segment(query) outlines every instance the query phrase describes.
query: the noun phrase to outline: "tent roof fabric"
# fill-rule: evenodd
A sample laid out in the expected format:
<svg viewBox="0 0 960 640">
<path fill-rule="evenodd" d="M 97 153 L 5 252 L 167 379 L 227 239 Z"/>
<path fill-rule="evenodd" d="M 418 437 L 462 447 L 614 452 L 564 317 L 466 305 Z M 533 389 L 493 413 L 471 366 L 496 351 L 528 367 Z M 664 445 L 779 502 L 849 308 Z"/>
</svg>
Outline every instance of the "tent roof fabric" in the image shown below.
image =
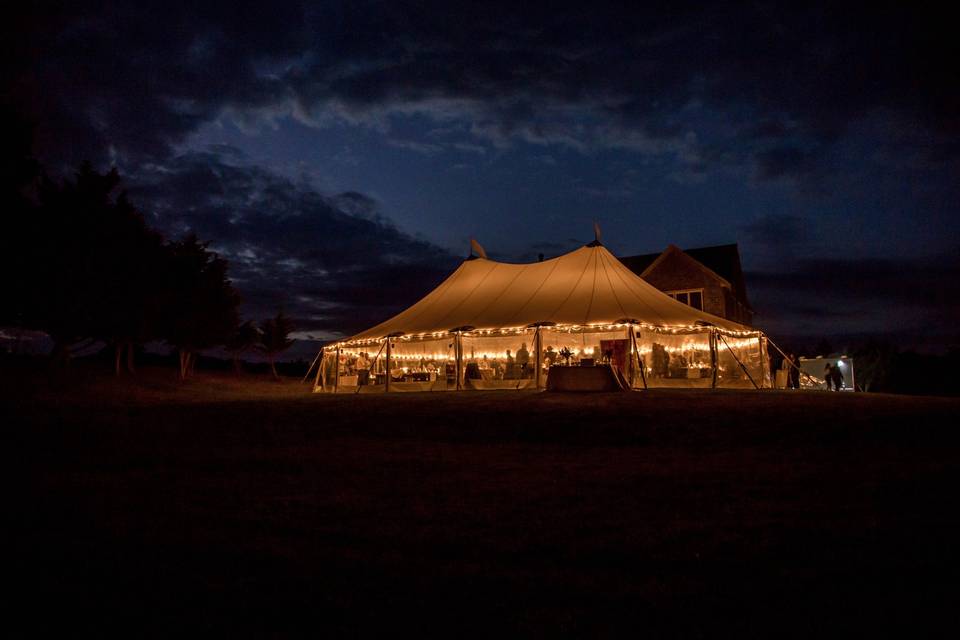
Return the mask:
<svg viewBox="0 0 960 640">
<path fill-rule="evenodd" d="M 529 264 L 511 264 L 480 258 L 465 261 L 439 286 L 415 304 L 384 322 L 349 338 L 345 342 L 380 339 L 393 334 L 413 335 L 446 332 L 454 328 L 469 327 L 480 330 L 524 327 L 539 323 L 566 325 L 614 324 L 627 318 L 643 324 L 667 327 L 688 327 L 700 321 L 733 331 L 753 331 L 746 326 L 698 310 L 675 300 L 641 279 L 599 243 L 592 243 L 557 258 Z"/>
</svg>

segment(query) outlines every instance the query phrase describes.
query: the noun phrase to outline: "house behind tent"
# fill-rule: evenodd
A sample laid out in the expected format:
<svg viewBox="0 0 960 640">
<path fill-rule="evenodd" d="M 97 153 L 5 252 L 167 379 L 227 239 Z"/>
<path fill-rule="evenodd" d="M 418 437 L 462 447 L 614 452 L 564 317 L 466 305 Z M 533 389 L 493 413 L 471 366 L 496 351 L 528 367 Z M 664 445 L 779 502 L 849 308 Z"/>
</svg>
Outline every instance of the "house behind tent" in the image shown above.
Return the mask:
<svg viewBox="0 0 960 640">
<path fill-rule="evenodd" d="M 671 244 L 661 253 L 621 257 L 622 263 L 653 286 L 674 298 L 693 307 L 730 320 L 751 326 L 753 311 L 747 299 L 745 284 L 737 244 L 732 244 L 683 250 Z"/>
</svg>

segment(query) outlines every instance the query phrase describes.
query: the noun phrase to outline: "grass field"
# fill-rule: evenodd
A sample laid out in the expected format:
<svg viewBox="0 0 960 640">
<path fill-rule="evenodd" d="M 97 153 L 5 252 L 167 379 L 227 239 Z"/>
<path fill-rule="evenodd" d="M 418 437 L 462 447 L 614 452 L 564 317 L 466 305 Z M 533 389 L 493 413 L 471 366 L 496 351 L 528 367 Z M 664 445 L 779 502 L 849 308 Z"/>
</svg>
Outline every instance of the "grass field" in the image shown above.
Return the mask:
<svg viewBox="0 0 960 640">
<path fill-rule="evenodd" d="M 168 371 L 146 371 L 133 381 L 82 375 L 61 387 L 6 370 L 2 388 L 13 502 L 9 564 L 16 587 L 14 628 L 28 636 L 65 629 L 107 635 L 347 636 L 410 633 L 435 636 L 716 636 L 914 635 L 958 623 L 960 442 L 957 400 L 816 392 L 735 392 L 673 391 L 578 395 L 514 392 L 334 397 L 310 394 L 298 384 L 204 376 L 181 386 Z"/>
</svg>

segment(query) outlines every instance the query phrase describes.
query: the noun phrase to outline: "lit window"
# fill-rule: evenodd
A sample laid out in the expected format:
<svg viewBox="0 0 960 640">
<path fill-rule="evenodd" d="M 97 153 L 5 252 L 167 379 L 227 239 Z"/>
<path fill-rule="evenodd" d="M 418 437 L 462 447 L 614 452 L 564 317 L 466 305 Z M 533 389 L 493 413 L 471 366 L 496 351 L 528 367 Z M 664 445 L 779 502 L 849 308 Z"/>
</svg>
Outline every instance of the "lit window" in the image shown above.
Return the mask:
<svg viewBox="0 0 960 640">
<path fill-rule="evenodd" d="M 698 289 L 695 290 L 668 291 L 666 293 L 676 300 L 699 310 L 703 310 L 703 289 Z"/>
</svg>

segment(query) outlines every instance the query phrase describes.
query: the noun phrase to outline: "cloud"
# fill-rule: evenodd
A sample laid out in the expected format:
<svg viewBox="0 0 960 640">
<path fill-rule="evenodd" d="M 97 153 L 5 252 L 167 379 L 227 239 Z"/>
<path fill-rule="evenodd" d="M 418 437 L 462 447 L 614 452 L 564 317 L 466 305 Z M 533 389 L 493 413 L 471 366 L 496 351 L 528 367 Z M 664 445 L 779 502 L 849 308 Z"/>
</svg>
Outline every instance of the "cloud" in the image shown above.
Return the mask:
<svg viewBox="0 0 960 640">
<path fill-rule="evenodd" d="M 170 237 L 193 232 L 230 261 L 230 275 L 245 299 L 245 316 L 264 319 L 283 307 L 302 332 L 348 335 L 385 319 L 427 293 L 456 266 L 457 260 L 443 249 L 399 231 L 380 215 L 377 201 L 357 192 L 328 195 L 255 166 L 240 164 L 234 155 L 194 153 L 171 158 L 165 164 L 145 166 L 129 178 L 130 197 L 155 215 L 155 220 Z"/>
<path fill-rule="evenodd" d="M 778 270 L 747 272 L 746 277 L 757 312 L 756 322 L 773 334 L 780 332 L 825 336 L 843 334 L 896 333 L 917 344 L 938 344 L 941 349 L 960 343 L 960 331 L 955 322 L 960 315 L 960 249 L 949 253 L 920 259 L 865 259 L 841 258 L 781 263 Z"/>
<path fill-rule="evenodd" d="M 2 97 L 34 117 L 37 156 L 55 169 L 72 169 L 83 159 L 120 164 L 140 202 L 171 235 L 193 230 L 230 256 L 234 275 L 258 315 L 296 291 L 291 310 L 308 326 L 326 330 L 364 326 L 411 300 L 456 263 L 446 252 L 391 227 L 379 203 L 361 193 L 325 194 L 251 164 L 233 147 L 184 152 L 191 135 L 207 124 L 230 120 L 253 135 L 294 121 L 311 127 L 358 126 L 409 152 L 471 154 L 471 161 L 502 157 L 493 151 L 530 147 L 528 155 L 555 159 L 578 153 L 588 162 L 615 155 L 637 165 L 663 167 L 664 174 L 686 185 L 706 180 L 714 172 L 736 170 L 761 182 L 797 182 L 806 194 L 856 192 L 857 202 L 872 210 L 871 198 L 938 223 L 957 213 L 957 168 L 960 164 L 960 85 L 956 82 L 954 21 L 931 8 L 881 4 L 866 11 L 839 3 L 807 3 L 791 7 L 752 2 L 704 6 L 669 3 L 626 12 L 622 3 L 593 3 L 587 8 L 559 11 L 555 4 L 488 2 L 381 3 L 360 1 L 323 3 L 169 2 L 35 2 L 8 20 Z M 920 310 L 903 318 L 918 318 L 939 299 L 922 280 L 898 279 L 911 272 L 946 278 L 928 263 L 833 264 L 796 261 L 809 237 L 800 235 L 808 210 L 797 207 L 745 226 L 749 244 L 770 249 L 752 288 L 770 292 L 770 313 L 793 307 L 816 328 L 817 291 L 880 305 L 887 299 L 866 292 L 878 278 L 894 278 L 895 290 L 928 291 L 927 297 L 898 305 Z M 333 162 L 353 166 L 366 150 L 345 144 Z M 593 195 L 629 197 L 632 180 Z M 447 167 L 460 173 L 472 166 L 461 161 Z"/>
<path fill-rule="evenodd" d="M 790 146 L 782 146 L 762 151 L 756 154 L 756 161 L 758 176 L 764 180 L 778 179 L 787 176 L 805 176 L 816 170 L 818 163 L 818 153 L 811 151 L 805 150 Z"/>
<path fill-rule="evenodd" d="M 782 247 L 786 245 L 796 245 L 807 241 L 807 230 L 803 220 L 799 217 L 792 215 L 775 214 L 760 217 L 740 228 L 746 236 L 748 241 L 755 244 Z"/>
<path fill-rule="evenodd" d="M 387 144 L 394 147 L 408 150 L 425 155 L 434 155 L 443 151 L 443 147 L 440 145 L 409 140 L 405 140 L 393 138 L 387 138 Z"/>
<path fill-rule="evenodd" d="M 589 11 L 557 11 L 553 4 L 531 4 L 519 13 L 512 3 L 371 3 L 356 1 L 315 4 L 246 2 L 236 3 L 41 4 L 14 28 L 12 64 L 20 96 L 40 118 L 45 152 L 60 156 L 104 154 L 111 145 L 124 157 L 162 159 L 202 124 L 226 115 L 249 126 L 290 116 L 316 127 L 339 121 L 389 129 L 391 116 L 424 116 L 439 128 L 468 132 L 469 138 L 449 142 L 506 148 L 514 144 L 567 147 L 584 153 L 609 148 L 674 157 L 682 165 L 694 157 L 698 173 L 734 162 L 756 166 L 759 179 L 780 179 L 809 174 L 813 161 L 850 131 L 851 124 L 880 113 L 907 125 L 911 133 L 897 141 L 928 149 L 927 163 L 956 155 L 960 121 L 955 108 L 960 92 L 953 67 L 951 22 L 933 11 L 901 6 L 878 6 L 865 11 L 832 3 L 785 8 L 749 2 L 710 7 L 663 6 L 625 13 L 621 4 L 592 3 Z M 437 142 L 399 138 L 393 143 L 421 153 L 432 153 Z M 690 139 L 691 122 L 700 135 Z"/>
<path fill-rule="evenodd" d="M 745 255 L 749 256 L 751 264 L 779 270 L 785 264 L 795 264 L 798 259 L 808 255 L 814 239 L 810 230 L 810 221 L 797 215 L 777 214 L 763 215 L 739 227 Z"/>
</svg>

